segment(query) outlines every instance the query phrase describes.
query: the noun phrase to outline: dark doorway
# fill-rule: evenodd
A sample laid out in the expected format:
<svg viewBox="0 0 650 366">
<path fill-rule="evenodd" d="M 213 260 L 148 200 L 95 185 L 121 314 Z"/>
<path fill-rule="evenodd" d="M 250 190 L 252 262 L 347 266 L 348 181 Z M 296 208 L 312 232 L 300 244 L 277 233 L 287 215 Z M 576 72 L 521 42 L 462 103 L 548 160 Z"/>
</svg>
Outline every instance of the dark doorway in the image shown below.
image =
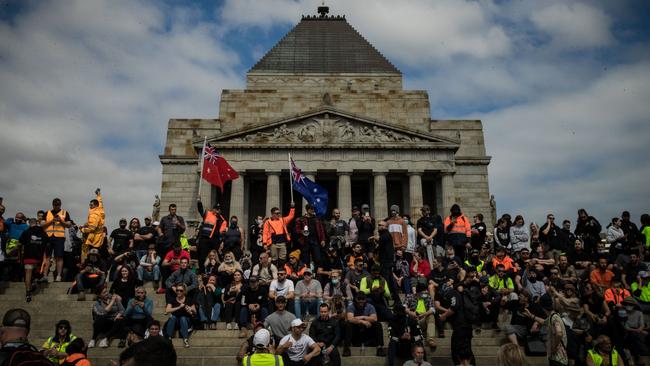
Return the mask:
<svg viewBox="0 0 650 366">
<path fill-rule="evenodd" d="M 432 213 L 437 213 L 437 208 L 436 193 L 435 189 L 436 185 L 436 180 L 434 175 L 430 174 L 425 174 L 422 178 L 422 184 L 423 204 L 429 205 Z"/>
<path fill-rule="evenodd" d="M 329 174 L 318 174 L 316 177 L 316 183 L 325 189 L 328 193 L 328 206 L 325 218 L 330 218 L 332 210 L 337 207 L 338 203 L 338 178 Z"/>
<path fill-rule="evenodd" d="M 229 219 L 230 207 L 230 202 L 232 182 L 230 180 L 224 184 L 223 191 L 221 191 L 219 187 L 212 186 L 212 194 L 213 200 L 212 204 L 208 207 L 204 207 L 206 210 L 213 207 L 212 206 L 216 203 L 220 204 L 223 216 Z M 203 182 L 203 184 L 208 184 L 210 183 Z M 238 179 L 243 179 L 242 177 Z"/>
<path fill-rule="evenodd" d="M 357 176 L 355 172 L 355 174 L 351 180 L 351 196 L 352 206 L 356 206 L 360 208 L 364 203 L 371 205 L 371 183 L 370 176 Z"/>
<path fill-rule="evenodd" d="M 404 194 L 406 193 L 404 186 L 404 179 L 403 175 L 396 175 L 394 176 L 388 175 L 386 184 L 387 188 L 388 209 L 390 210 L 390 206 L 394 204 L 398 205 L 403 213 L 409 210 L 404 206 Z"/>
<path fill-rule="evenodd" d="M 267 184 L 266 175 L 260 175 L 258 176 L 247 176 L 246 178 L 249 182 L 249 188 L 248 215 L 249 225 L 253 224 L 255 220 L 255 217 L 259 215 L 263 217 L 270 216 L 270 212 L 267 212 L 266 207 L 266 196 Z"/>
</svg>

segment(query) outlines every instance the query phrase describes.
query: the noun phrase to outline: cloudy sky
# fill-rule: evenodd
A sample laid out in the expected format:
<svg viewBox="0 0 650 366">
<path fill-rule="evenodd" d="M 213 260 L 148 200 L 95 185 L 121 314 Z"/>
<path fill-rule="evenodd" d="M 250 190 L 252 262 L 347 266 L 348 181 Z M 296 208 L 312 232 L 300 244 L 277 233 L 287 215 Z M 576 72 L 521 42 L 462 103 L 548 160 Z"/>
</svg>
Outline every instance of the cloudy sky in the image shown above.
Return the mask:
<svg viewBox="0 0 650 366">
<path fill-rule="evenodd" d="M 543 221 L 546 211 L 554 211 L 557 217 L 575 219 L 577 208 L 584 207 L 604 223 L 624 209 L 631 210 L 634 220 L 650 209 L 650 195 L 646 192 L 650 176 L 650 3 L 646 1 L 570 1 L 354 0 L 327 0 L 333 14 L 341 14 L 404 73 L 404 88 L 428 90 L 433 119 L 479 118 L 483 120 L 490 165 L 490 190 L 496 195 L 499 212 L 522 213 L 530 221 Z M 0 0 L 0 193 L 11 216 L 19 209 L 32 216 L 37 209 L 48 208 L 54 195 L 61 197 L 75 220 L 84 221 L 92 192 L 98 185 L 104 190 L 110 225 L 119 217 L 149 215 L 154 195 L 159 192 L 161 167 L 157 156 L 162 152 L 168 118 L 213 118 L 218 115 L 220 90 L 243 88 L 245 72 L 306 14 L 313 14 L 320 1 L 308 0 L 146 1 L 83 0 L 53 1 Z"/>
</svg>

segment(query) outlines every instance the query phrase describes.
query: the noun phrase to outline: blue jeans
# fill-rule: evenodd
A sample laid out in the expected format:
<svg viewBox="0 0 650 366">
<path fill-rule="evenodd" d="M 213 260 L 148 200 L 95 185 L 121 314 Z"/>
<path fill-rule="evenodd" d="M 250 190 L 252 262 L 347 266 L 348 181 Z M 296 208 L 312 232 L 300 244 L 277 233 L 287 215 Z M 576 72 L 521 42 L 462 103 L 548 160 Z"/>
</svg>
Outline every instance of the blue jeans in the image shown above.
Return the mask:
<svg viewBox="0 0 650 366">
<path fill-rule="evenodd" d="M 186 339 L 189 337 L 189 333 L 190 319 L 185 316 L 177 316 L 171 313 L 165 331 L 165 335 L 170 339 L 174 333 L 176 329 L 177 323 L 179 327 L 179 331 L 181 338 Z"/>
<path fill-rule="evenodd" d="M 242 328 L 246 326 L 250 321 L 250 317 L 253 313 L 252 314 L 247 306 L 242 306 L 240 313 L 239 323 L 239 327 Z M 264 321 L 268 314 L 268 311 L 266 307 L 260 306 L 260 310 L 256 313 L 257 317 L 256 321 Z"/>
<path fill-rule="evenodd" d="M 303 300 L 296 298 L 294 301 L 295 314 L 296 318 L 300 318 L 304 315 L 311 314 L 318 315 L 318 308 L 321 304 L 322 300 L 318 298 L 309 300 Z"/>
<path fill-rule="evenodd" d="M 201 322 L 203 323 L 212 322 L 216 322 L 219 320 L 221 311 L 221 304 L 217 303 L 213 305 L 211 314 L 210 315 L 210 319 L 208 319 L 207 315 L 206 315 L 203 307 L 199 307 L 199 317 Z"/>
<path fill-rule="evenodd" d="M 138 279 L 143 282 L 146 281 L 152 281 L 156 282 L 160 280 L 161 276 L 161 274 L 160 269 L 158 265 L 155 265 L 152 271 L 150 272 L 146 270 L 143 266 L 139 266 L 137 267 L 137 271 Z"/>
</svg>

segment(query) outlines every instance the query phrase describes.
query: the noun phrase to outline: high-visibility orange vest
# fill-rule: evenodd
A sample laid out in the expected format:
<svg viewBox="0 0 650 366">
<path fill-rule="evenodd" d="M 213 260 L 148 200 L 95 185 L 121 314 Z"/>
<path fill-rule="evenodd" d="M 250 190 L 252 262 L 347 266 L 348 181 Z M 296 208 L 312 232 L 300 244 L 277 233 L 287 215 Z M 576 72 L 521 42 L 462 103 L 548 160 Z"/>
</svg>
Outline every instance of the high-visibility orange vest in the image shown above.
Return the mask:
<svg viewBox="0 0 650 366">
<path fill-rule="evenodd" d="M 447 227 L 451 224 L 452 220 L 451 216 L 447 216 L 444 221 L 444 227 L 445 231 L 449 234 L 461 234 L 465 235 L 470 238 L 471 234 L 471 226 L 467 217 L 463 214 L 456 218 L 456 223 L 450 231 L 447 231 Z"/>
<path fill-rule="evenodd" d="M 65 238 L 65 226 L 61 223 L 65 221 L 66 211 L 62 209 L 59 212 L 57 216 L 61 217 L 61 222 L 59 223 L 52 222 L 45 230 L 48 236 L 51 237 Z M 46 215 L 46 221 L 51 221 L 54 219 L 54 215 L 52 213 L 50 209 Z"/>
<path fill-rule="evenodd" d="M 307 266 L 303 264 L 297 271 L 294 271 L 292 267 L 289 263 L 288 263 L 284 265 L 285 270 L 287 274 L 287 276 L 290 276 L 295 272 L 297 276 L 302 277 L 307 269 Z"/>
<path fill-rule="evenodd" d="M 205 214 L 205 216 L 203 222 L 204 225 L 210 225 L 212 228 L 210 235 L 210 238 L 212 238 L 217 225 L 217 220 L 218 222 L 219 217 L 210 210 L 208 210 Z M 226 231 L 226 224 L 225 220 L 221 215 L 222 221 L 222 223 L 220 228 L 219 231 L 220 232 Z"/>
</svg>

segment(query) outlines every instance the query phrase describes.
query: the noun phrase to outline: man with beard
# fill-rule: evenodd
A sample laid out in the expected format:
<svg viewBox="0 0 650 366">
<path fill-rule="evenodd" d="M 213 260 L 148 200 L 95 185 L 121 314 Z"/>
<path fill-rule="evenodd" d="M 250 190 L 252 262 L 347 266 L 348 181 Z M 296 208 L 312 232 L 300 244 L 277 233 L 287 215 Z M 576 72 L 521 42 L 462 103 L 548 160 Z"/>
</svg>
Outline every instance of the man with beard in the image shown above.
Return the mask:
<svg viewBox="0 0 650 366">
<path fill-rule="evenodd" d="M 553 259 L 557 261 L 557 259 L 561 253 L 565 253 L 568 248 L 565 244 L 561 239 L 560 232 L 561 231 L 560 227 L 555 224 L 555 218 L 553 214 L 549 213 L 547 216 L 547 220 L 544 224 L 539 230 L 539 240 L 545 247 L 546 251 L 550 254 Z"/>
<path fill-rule="evenodd" d="M 621 278 L 623 285 L 626 289 L 630 290 L 632 283 L 636 281 L 639 272 L 643 271 L 647 271 L 648 269 L 645 263 L 641 262 L 640 257 L 638 250 L 635 250 L 630 253 L 630 258 L 629 262 L 624 266 L 623 271 Z"/>
<path fill-rule="evenodd" d="M 327 364 L 331 366 L 341 366 L 341 359 L 336 346 L 340 341 L 341 339 L 340 329 L 338 321 L 330 316 L 330 306 L 326 303 L 322 303 L 319 307 L 319 312 L 320 316 L 314 319 L 311 323 L 309 330 L 309 334 L 320 347 L 323 351 L 323 364 Z M 329 363 L 324 362 L 329 359 Z"/>
<path fill-rule="evenodd" d="M 226 231 L 227 221 L 221 213 L 221 206 L 217 203 L 214 204 L 211 210 L 205 211 L 200 197 L 198 197 L 197 204 L 197 210 L 203 220 L 199 230 L 198 245 L 198 260 L 200 273 L 204 273 L 204 262 L 211 250 L 217 250 L 221 241 L 221 234 Z"/>
<path fill-rule="evenodd" d="M 600 239 L 600 234 L 602 227 L 598 220 L 592 216 L 589 216 L 585 209 L 582 208 L 578 210 L 578 215 L 577 224 L 574 232 L 584 243 L 584 250 L 589 253 L 594 253 L 596 250 L 596 245 Z"/>
<path fill-rule="evenodd" d="M 626 236 L 627 240 L 627 245 L 625 246 L 629 248 L 637 246 L 637 241 L 640 237 L 640 233 L 638 228 L 635 223 L 630 221 L 630 211 L 623 211 L 621 217 L 621 228 Z"/>
<path fill-rule="evenodd" d="M 576 271 L 578 277 L 582 277 L 588 270 L 591 264 L 593 258 L 592 254 L 585 251 L 583 242 L 580 238 L 576 238 L 573 249 L 569 252 L 568 257 L 568 261 L 573 264 Z"/>
<path fill-rule="evenodd" d="M 431 214 L 431 210 L 428 205 L 424 205 L 421 209 L 422 217 L 417 221 L 416 225 L 420 246 L 426 247 L 428 257 L 430 266 L 433 266 L 431 262 L 433 258 L 445 255 L 444 254 L 444 248 L 436 245 L 434 238 L 438 233 L 434 219 Z"/>
<path fill-rule="evenodd" d="M 562 223 L 562 227 L 559 232 L 559 240 L 562 247 L 566 248 L 564 254 L 571 250 L 575 242 L 576 238 L 575 234 L 571 230 L 571 224 L 570 220 L 565 219 Z"/>
<path fill-rule="evenodd" d="M 176 243 L 180 243 L 180 237 L 185 231 L 186 227 L 185 222 L 182 216 L 177 215 L 177 205 L 173 203 L 169 205 L 169 214 L 161 219 L 157 228 L 157 232 L 159 239 L 159 244 L 158 253 L 168 253 Z"/>
<path fill-rule="evenodd" d="M 321 264 L 321 248 L 325 246 L 325 230 L 323 224 L 315 215 L 315 209 L 313 205 L 307 204 L 305 207 L 305 214 L 296 220 L 296 232 L 301 234 L 298 239 L 301 246 L 301 259 L 303 263 L 308 264 L 313 262 L 316 266 Z"/>
<path fill-rule="evenodd" d="M 389 290 L 394 302 L 399 304 L 401 300 L 400 300 L 397 286 L 392 274 L 395 261 L 395 248 L 393 238 L 389 232 L 387 222 L 383 220 L 378 223 L 378 232 L 379 236 L 374 239 L 377 244 L 377 250 L 379 258 L 381 276 L 387 281 Z"/>
<path fill-rule="evenodd" d="M 377 312 L 378 317 L 380 321 L 387 321 L 391 320 L 393 315 L 388 306 L 387 302 L 391 295 L 391 292 L 388 286 L 387 279 L 380 274 L 381 270 L 380 265 L 373 265 L 371 271 L 371 275 L 362 279 L 360 285 L 360 291 L 368 296 L 368 302 L 373 305 Z"/>
<path fill-rule="evenodd" d="M 259 262 L 259 256 L 264 250 L 264 246 L 262 240 L 262 229 L 264 221 L 263 217 L 258 215 L 255 219 L 255 221 L 249 228 L 249 247 L 251 254 L 251 259 L 253 266 Z"/>
<path fill-rule="evenodd" d="M 352 343 L 352 338 L 354 334 L 362 340 L 369 340 L 377 346 L 376 356 L 385 358 L 386 354 L 384 347 L 383 331 L 381 323 L 378 321 L 376 311 L 373 305 L 366 303 L 366 295 L 360 292 L 355 297 L 354 302 L 347 307 L 346 320 L 345 324 L 346 328 L 343 357 L 347 357 L 351 356 L 351 352 L 350 347 Z"/>
</svg>

